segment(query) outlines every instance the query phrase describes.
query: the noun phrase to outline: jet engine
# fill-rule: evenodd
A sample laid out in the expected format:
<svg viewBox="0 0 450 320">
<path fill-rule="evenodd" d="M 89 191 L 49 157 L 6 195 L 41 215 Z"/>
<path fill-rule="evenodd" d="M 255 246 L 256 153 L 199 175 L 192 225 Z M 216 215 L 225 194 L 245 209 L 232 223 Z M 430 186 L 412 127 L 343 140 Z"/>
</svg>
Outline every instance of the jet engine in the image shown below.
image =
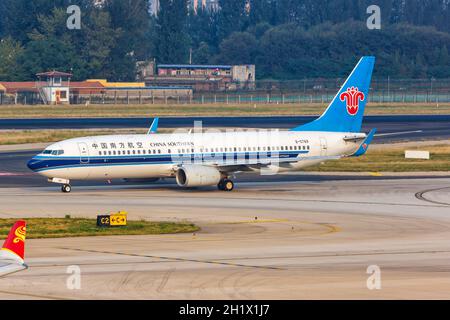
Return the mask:
<svg viewBox="0 0 450 320">
<path fill-rule="evenodd" d="M 219 170 L 213 167 L 198 165 L 187 165 L 179 168 L 176 173 L 176 180 L 178 185 L 182 187 L 186 187 L 209 186 L 216 185 L 220 182 L 221 178 L 221 174 Z"/>
</svg>

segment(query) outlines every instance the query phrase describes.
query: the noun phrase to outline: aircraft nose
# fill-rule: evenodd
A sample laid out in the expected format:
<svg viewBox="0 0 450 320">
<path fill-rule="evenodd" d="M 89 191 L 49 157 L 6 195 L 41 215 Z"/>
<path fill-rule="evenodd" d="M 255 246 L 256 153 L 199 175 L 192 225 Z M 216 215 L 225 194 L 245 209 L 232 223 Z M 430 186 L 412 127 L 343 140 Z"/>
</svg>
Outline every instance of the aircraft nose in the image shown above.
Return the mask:
<svg viewBox="0 0 450 320">
<path fill-rule="evenodd" d="M 39 164 L 41 162 L 34 157 L 32 159 L 27 162 L 27 166 L 30 170 L 35 171 L 39 168 Z"/>
</svg>

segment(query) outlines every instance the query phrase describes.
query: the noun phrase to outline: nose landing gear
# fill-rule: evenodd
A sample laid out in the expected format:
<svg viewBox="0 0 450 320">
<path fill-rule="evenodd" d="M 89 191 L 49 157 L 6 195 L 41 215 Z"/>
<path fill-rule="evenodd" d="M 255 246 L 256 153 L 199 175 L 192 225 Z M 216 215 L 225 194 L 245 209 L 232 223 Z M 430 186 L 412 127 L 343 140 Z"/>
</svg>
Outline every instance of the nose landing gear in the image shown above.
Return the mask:
<svg viewBox="0 0 450 320">
<path fill-rule="evenodd" d="M 60 184 L 62 184 L 61 189 L 62 192 L 65 193 L 70 193 L 72 188 L 71 189 L 70 180 L 66 179 L 58 178 L 48 178 L 48 182 Z"/>
<path fill-rule="evenodd" d="M 63 186 L 62 184 L 61 191 L 64 193 L 70 193 L 71 191 L 71 186 L 68 184 L 64 184 Z"/>
</svg>

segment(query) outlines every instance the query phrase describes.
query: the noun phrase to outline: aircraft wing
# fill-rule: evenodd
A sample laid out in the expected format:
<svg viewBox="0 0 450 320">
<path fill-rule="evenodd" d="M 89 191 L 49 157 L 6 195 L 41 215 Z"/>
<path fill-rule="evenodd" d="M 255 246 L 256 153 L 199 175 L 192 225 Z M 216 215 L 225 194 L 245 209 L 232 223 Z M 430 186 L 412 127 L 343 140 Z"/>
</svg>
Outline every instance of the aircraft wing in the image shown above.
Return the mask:
<svg viewBox="0 0 450 320">
<path fill-rule="evenodd" d="M 27 266 L 24 264 L 19 264 L 13 261 L 10 262 L 0 263 L 0 277 L 14 273 L 20 271 L 27 269 Z"/>
<path fill-rule="evenodd" d="M 275 157 L 268 157 L 260 159 L 233 159 L 214 162 L 212 164 L 217 167 L 222 171 L 228 172 L 245 171 L 251 171 L 255 169 L 265 168 L 266 167 L 286 164 L 304 161 L 319 160 L 323 161 L 330 160 L 334 160 L 342 158 L 342 156 L 320 156 L 300 157 L 296 156 L 296 157 L 283 158 Z"/>
<path fill-rule="evenodd" d="M 8 236 L 0 250 L 0 277 L 23 270 L 28 268 L 24 261 L 25 238 L 26 236 L 26 222 L 21 220 L 22 221 L 17 221 L 11 229 Z"/>
</svg>

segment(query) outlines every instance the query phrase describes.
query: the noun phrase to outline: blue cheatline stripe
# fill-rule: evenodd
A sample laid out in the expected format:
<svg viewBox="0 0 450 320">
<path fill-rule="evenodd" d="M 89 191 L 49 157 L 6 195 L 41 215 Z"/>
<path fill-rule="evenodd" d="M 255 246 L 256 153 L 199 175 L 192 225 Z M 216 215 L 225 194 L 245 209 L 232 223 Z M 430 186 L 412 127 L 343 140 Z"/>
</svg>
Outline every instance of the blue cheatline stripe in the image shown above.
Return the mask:
<svg viewBox="0 0 450 320">
<path fill-rule="evenodd" d="M 288 152 L 280 153 L 276 159 L 269 156 L 259 157 L 257 152 L 253 153 L 235 153 L 237 154 L 227 153 L 232 156 L 212 156 L 212 154 L 195 154 L 183 156 L 177 156 L 180 161 L 176 162 L 173 161 L 172 156 L 168 155 L 160 156 L 162 155 L 148 156 L 144 155 L 130 156 L 89 157 L 89 162 L 85 163 L 80 163 L 80 157 L 39 157 L 33 158 L 39 163 L 36 163 L 34 171 L 39 172 L 57 169 L 67 168 L 86 167 L 112 166 L 147 165 L 184 163 L 194 161 L 203 160 L 207 165 L 208 161 L 220 164 L 224 164 L 224 160 L 236 160 L 240 159 L 251 160 L 264 160 L 295 158 L 301 154 L 306 154 L 310 151 L 290 151 Z M 250 164 L 257 164 L 258 162 Z M 221 155 L 219 152 L 217 155 Z"/>
<path fill-rule="evenodd" d="M 247 152 L 224 152 L 202 153 L 188 153 L 179 155 L 178 153 L 168 154 L 144 154 L 132 155 L 134 154 L 126 155 L 115 155 L 93 156 L 40 156 L 38 155 L 33 158 L 36 160 L 48 160 L 71 159 L 75 159 L 79 161 L 80 158 L 99 159 L 109 159 L 122 158 L 126 159 L 141 158 L 143 157 L 148 158 L 158 158 L 162 157 L 183 156 L 192 156 L 192 155 L 196 157 L 201 156 L 210 156 L 211 154 L 220 155 L 230 156 L 237 155 L 254 155 L 272 153 L 278 153 L 279 155 L 302 154 L 306 154 L 310 152 L 309 150 L 295 150 L 293 151 L 279 151 L 271 152 L 273 151 Z"/>
</svg>

